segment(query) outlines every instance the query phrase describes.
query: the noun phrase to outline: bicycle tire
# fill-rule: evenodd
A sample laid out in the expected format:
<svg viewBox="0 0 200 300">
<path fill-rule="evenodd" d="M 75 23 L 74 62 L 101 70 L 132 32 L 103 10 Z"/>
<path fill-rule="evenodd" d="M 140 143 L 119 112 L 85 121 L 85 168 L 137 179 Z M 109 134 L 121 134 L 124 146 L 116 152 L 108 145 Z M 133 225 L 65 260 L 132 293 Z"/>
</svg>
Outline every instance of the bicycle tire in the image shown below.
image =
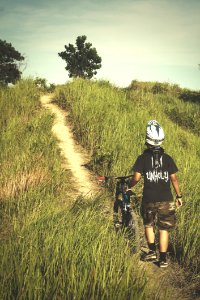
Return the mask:
<svg viewBox="0 0 200 300">
<path fill-rule="evenodd" d="M 140 250 L 140 236 L 139 229 L 138 218 L 135 212 L 134 211 L 130 211 L 125 217 L 125 214 L 122 218 L 122 226 L 129 241 L 130 241 L 132 249 L 134 253 L 138 253 Z"/>
</svg>

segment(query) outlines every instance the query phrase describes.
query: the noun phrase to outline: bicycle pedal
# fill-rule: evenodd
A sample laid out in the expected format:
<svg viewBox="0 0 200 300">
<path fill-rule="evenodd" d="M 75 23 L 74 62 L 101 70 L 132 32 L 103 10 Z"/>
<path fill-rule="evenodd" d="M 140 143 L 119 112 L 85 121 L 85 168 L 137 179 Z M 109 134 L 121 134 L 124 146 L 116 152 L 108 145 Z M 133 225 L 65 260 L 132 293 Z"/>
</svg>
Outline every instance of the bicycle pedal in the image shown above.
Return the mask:
<svg viewBox="0 0 200 300">
<path fill-rule="evenodd" d="M 115 228 L 118 228 L 122 225 L 120 223 L 116 223 L 114 224 Z"/>
</svg>

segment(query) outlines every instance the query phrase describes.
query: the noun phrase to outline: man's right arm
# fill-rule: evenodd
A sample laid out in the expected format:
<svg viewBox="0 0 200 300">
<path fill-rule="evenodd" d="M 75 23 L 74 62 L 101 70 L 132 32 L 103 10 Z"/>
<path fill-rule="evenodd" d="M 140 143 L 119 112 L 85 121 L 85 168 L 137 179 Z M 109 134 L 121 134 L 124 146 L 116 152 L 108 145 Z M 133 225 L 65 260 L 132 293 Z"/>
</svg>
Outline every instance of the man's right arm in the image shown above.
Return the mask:
<svg viewBox="0 0 200 300">
<path fill-rule="evenodd" d="M 137 172 L 135 172 L 132 178 L 131 177 L 129 188 L 132 188 L 133 187 L 140 181 L 141 177 L 141 173 Z"/>
</svg>

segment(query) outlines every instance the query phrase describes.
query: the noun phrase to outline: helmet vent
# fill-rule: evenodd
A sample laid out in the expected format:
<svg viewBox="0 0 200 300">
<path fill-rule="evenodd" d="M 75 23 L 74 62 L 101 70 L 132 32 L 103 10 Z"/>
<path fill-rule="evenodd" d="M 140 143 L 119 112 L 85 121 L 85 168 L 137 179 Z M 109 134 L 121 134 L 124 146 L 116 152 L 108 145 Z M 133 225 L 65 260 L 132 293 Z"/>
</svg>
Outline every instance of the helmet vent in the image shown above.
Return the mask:
<svg viewBox="0 0 200 300">
<path fill-rule="evenodd" d="M 148 122 L 146 130 L 146 143 L 153 146 L 160 146 L 162 143 L 164 139 L 164 133 L 163 129 L 160 125 L 156 120 L 152 120 Z"/>
</svg>

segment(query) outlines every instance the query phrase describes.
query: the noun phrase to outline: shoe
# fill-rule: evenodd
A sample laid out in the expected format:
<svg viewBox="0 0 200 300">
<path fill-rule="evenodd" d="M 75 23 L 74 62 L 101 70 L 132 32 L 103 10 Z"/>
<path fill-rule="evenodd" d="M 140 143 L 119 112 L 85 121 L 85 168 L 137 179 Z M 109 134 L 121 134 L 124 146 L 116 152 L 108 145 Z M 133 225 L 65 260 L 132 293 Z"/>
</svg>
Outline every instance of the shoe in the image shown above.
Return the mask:
<svg viewBox="0 0 200 300">
<path fill-rule="evenodd" d="M 150 250 L 146 255 L 145 255 L 143 260 L 146 261 L 153 261 L 157 260 L 157 255 L 155 251 Z"/>
<path fill-rule="evenodd" d="M 159 266 L 160 268 L 164 268 L 168 267 L 169 264 L 168 263 L 166 260 L 162 260 L 160 261 L 159 262 Z"/>
</svg>

